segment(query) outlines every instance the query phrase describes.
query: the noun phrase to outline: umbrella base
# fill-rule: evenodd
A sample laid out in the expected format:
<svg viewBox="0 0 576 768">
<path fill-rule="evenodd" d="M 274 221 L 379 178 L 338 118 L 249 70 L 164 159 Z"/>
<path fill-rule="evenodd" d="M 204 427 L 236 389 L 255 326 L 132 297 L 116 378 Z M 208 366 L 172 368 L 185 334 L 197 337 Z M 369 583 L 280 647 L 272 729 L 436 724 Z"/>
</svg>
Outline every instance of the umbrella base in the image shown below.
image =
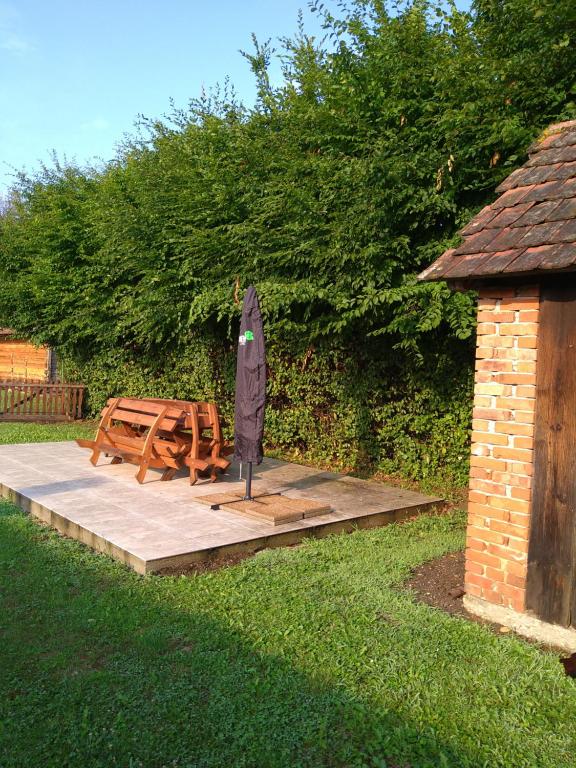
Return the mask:
<svg viewBox="0 0 576 768">
<path fill-rule="evenodd" d="M 213 509 L 223 509 L 263 521 L 273 525 L 279 525 L 329 513 L 333 508 L 327 503 L 306 499 L 297 499 L 285 497 L 280 494 L 266 494 L 247 499 L 231 494 L 213 494 L 208 496 L 198 497 L 194 500 L 209 505 Z"/>
</svg>

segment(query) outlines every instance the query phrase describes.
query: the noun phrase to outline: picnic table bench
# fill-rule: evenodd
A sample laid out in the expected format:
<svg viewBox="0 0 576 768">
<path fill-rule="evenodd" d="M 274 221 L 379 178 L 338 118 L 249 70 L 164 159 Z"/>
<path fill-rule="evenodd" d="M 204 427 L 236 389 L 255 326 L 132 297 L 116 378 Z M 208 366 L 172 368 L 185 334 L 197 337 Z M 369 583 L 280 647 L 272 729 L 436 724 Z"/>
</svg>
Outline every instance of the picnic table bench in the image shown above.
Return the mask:
<svg viewBox="0 0 576 768">
<path fill-rule="evenodd" d="M 111 398 L 102 412 L 100 421 L 94 440 L 76 440 L 77 444 L 92 450 L 91 463 L 96 466 L 101 453 L 113 457 L 112 463 L 128 462 L 138 465 L 137 480 L 142 483 L 149 467 L 164 469 L 161 479 L 165 481 L 172 479 L 177 470 L 186 466 L 190 469 L 190 484 L 197 482 L 199 472 L 211 470 L 211 480 L 216 481 L 218 470 L 225 471 L 230 463 L 225 457 L 232 449 L 224 445 L 218 411 L 214 404 L 174 400 L 121 398 Z"/>
<path fill-rule="evenodd" d="M 226 471 L 230 465 L 230 461 L 226 457 L 234 451 L 233 447 L 225 444 L 222 432 L 222 423 L 215 403 L 148 398 L 144 401 L 159 404 L 168 404 L 172 407 L 181 407 L 186 413 L 184 426 L 176 430 L 176 438 L 190 441 L 190 452 L 184 456 L 184 464 L 190 468 L 190 483 L 195 484 L 199 471 L 206 471 L 211 468 L 211 479 L 213 483 L 217 478 L 217 470 Z M 167 479 L 171 479 L 176 470 L 174 470 Z"/>
</svg>

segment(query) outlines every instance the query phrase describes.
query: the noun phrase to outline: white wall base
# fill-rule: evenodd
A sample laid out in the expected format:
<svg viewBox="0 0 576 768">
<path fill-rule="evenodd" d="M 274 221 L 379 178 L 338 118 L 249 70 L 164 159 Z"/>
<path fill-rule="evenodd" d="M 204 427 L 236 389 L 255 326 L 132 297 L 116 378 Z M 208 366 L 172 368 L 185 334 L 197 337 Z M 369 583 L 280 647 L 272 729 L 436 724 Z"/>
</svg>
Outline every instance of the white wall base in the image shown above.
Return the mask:
<svg viewBox="0 0 576 768">
<path fill-rule="evenodd" d="M 554 646 L 571 653 L 576 652 L 576 629 L 568 628 L 548 623 L 528 614 L 518 612 L 506 607 L 490 603 L 478 597 L 466 595 L 463 600 L 464 607 L 471 613 L 489 621 L 508 627 L 521 635 L 545 644 Z"/>
</svg>

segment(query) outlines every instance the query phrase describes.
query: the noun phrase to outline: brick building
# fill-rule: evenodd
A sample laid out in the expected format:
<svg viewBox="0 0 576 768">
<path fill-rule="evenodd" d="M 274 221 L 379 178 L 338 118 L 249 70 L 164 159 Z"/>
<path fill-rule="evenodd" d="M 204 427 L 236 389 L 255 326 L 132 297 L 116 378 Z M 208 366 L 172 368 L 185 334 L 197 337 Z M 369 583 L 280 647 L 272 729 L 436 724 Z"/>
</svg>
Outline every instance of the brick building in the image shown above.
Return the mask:
<svg viewBox="0 0 576 768">
<path fill-rule="evenodd" d="M 523 633 L 576 650 L 576 412 L 576 121 L 554 125 L 530 148 L 530 159 L 499 186 L 500 197 L 480 212 L 462 231 L 462 245 L 445 253 L 419 276 L 424 280 L 444 280 L 456 288 L 472 288 L 478 291 L 478 320 L 466 559 L 465 604 L 470 611 L 511 627 Z"/>
</svg>

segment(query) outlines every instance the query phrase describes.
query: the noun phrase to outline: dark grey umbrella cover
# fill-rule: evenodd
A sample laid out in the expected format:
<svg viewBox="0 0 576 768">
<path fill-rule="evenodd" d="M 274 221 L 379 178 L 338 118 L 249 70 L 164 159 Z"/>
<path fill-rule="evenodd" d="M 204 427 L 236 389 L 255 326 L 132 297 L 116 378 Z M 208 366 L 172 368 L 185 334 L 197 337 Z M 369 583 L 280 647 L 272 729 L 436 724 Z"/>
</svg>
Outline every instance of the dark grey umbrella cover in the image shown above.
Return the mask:
<svg viewBox="0 0 576 768">
<path fill-rule="evenodd" d="M 262 440 L 263 436 L 266 394 L 266 364 L 263 325 L 257 294 L 254 287 L 250 286 L 246 293 L 243 304 L 237 360 L 235 407 L 235 459 L 241 462 L 261 463 L 263 457 Z"/>
</svg>

